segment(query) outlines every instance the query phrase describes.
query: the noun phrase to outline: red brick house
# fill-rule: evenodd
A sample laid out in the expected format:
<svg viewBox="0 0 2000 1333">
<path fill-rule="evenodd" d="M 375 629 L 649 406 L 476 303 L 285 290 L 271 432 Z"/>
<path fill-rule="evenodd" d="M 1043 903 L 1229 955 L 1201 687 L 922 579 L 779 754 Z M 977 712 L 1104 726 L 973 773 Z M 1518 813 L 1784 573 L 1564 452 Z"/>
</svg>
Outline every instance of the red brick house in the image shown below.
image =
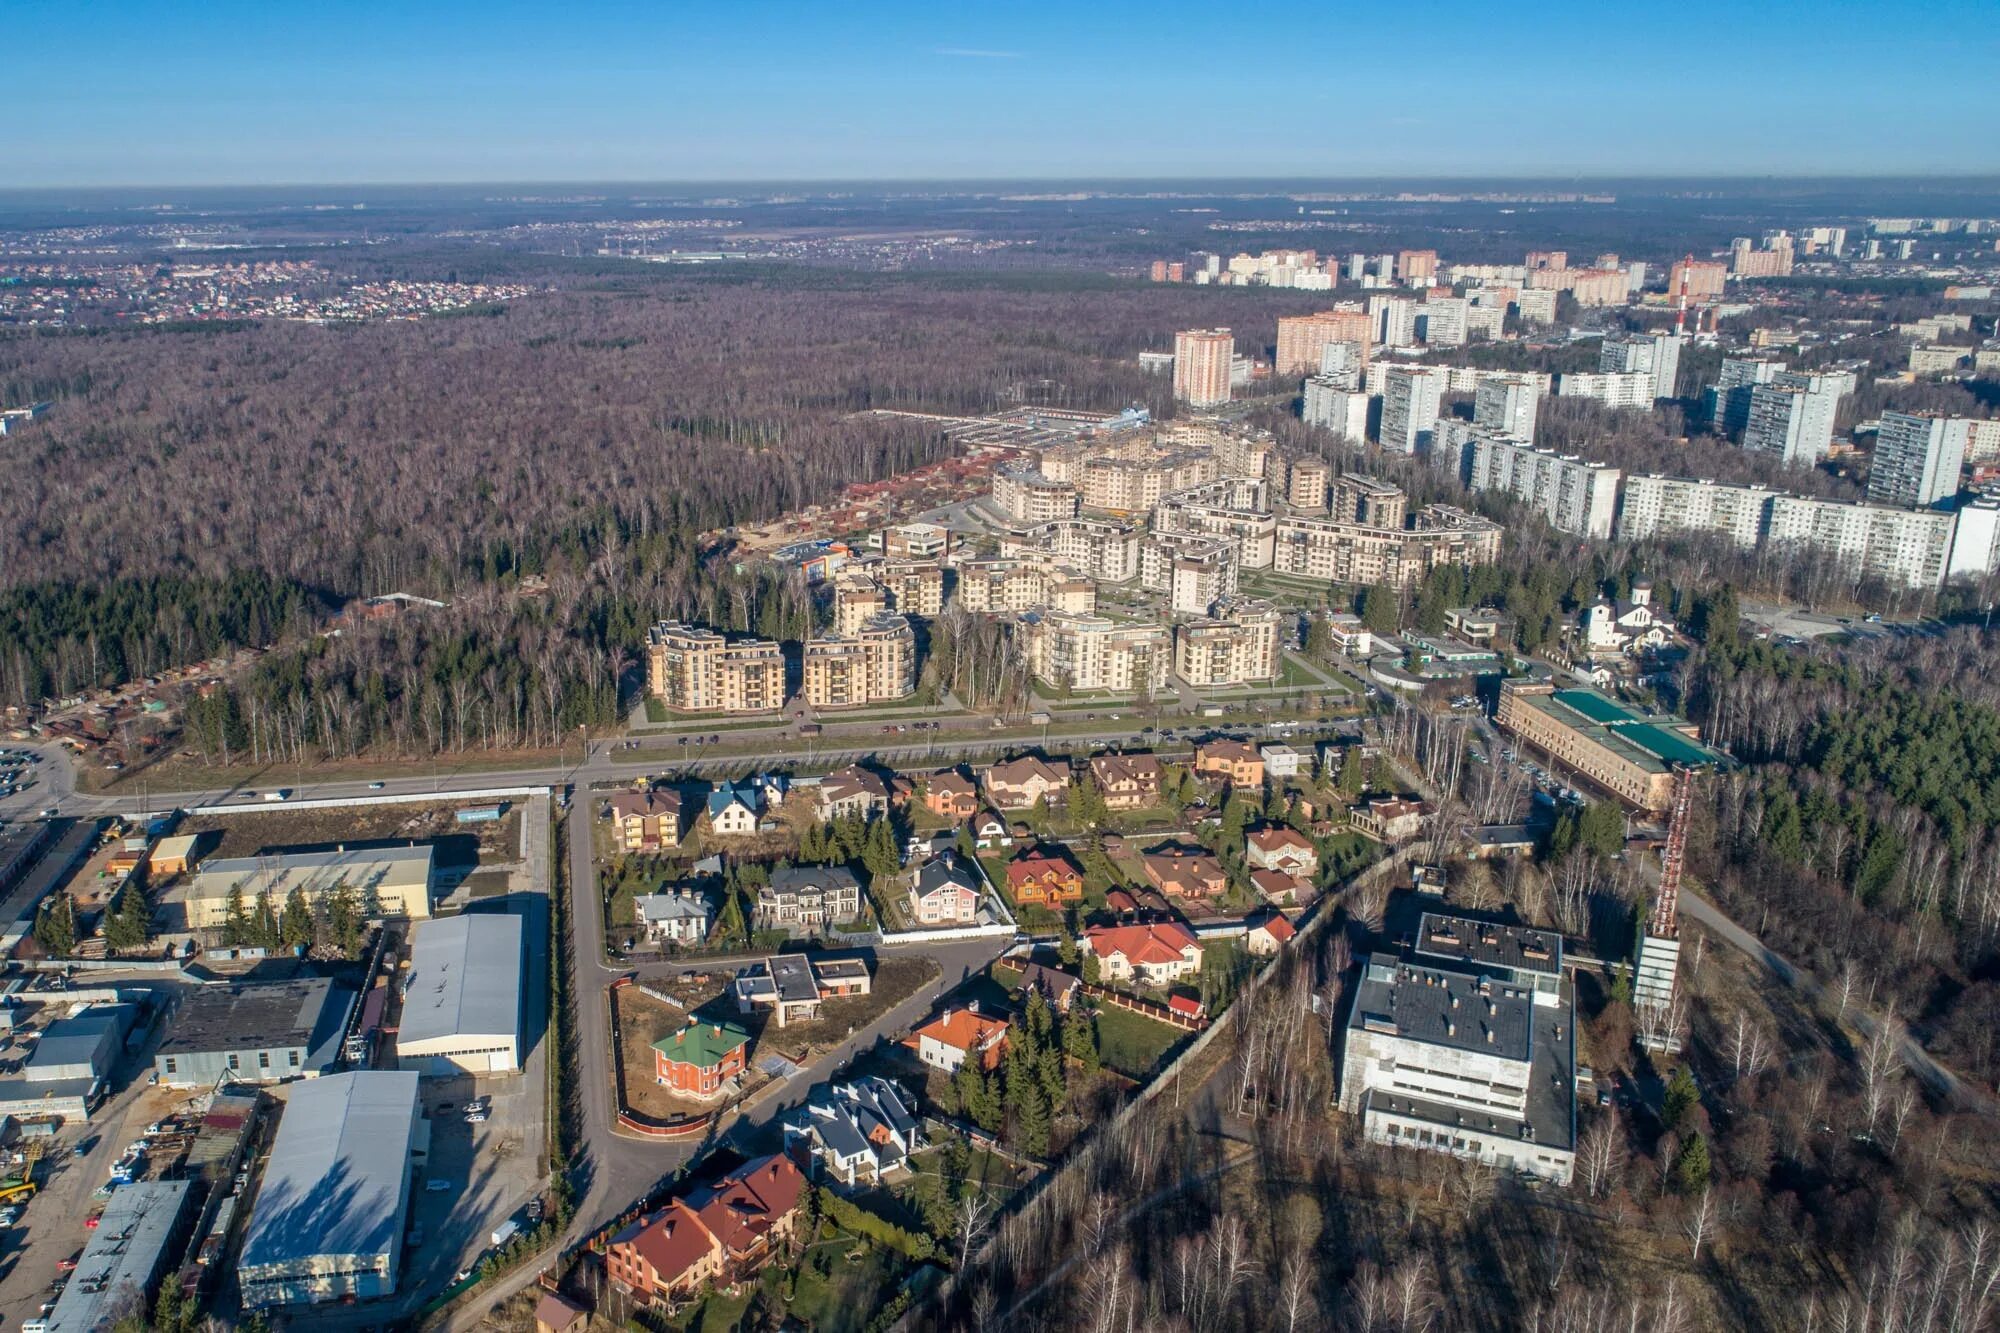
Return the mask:
<svg viewBox="0 0 2000 1333">
<path fill-rule="evenodd" d="M 656 1061 L 656 1081 L 676 1092 L 696 1098 L 711 1098 L 721 1094 L 730 1080 L 746 1071 L 750 1032 L 733 1021 L 692 1019 L 679 1030 L 653 1043 Z"/>
</svg>

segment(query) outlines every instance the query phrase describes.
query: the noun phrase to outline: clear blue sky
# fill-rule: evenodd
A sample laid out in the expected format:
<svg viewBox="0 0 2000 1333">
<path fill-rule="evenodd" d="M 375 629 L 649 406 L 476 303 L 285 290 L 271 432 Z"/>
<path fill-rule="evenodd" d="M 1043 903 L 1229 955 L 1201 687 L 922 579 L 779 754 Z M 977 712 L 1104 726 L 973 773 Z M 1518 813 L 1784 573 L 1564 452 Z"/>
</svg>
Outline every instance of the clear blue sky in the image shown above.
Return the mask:
<svg viewBox="0 0 2000 1333">
<path fill-rule="evenodd" d="M 8 0 L 0 107 L 0 184 L 15 185 L 1108 176 L 1972 172 L 2000 168 L 1993 95 L 2000 17 L 1991 0 L 1872 3 L 1489 4 L 1469 1 L 1297 6 L 1022 0 L 1016 4 L 557 3 L 300 0 Z"/>
</svg>

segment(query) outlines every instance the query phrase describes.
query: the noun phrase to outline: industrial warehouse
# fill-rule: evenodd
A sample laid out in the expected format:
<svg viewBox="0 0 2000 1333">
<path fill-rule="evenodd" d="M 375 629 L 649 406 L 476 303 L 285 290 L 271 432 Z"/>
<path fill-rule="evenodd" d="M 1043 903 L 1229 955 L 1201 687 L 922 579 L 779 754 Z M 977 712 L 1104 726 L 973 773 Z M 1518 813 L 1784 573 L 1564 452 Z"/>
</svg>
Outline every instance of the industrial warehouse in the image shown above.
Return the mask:
<svg viewBox="0 0 2000 1333">
<path fill-rule="evenodd" d="M 207 861 L 195 872 L 186 895 L 187 923 L 194 929 L 222 927 L 228 921 L 232 892 L 241 904 L 253 904 L 265 893 L 281 905 L 295 888 L 301 891 L 309 905 L 317 910 L 340 889 L 352 890 L 363 916 L 430 917 L 434 874 L 434 848 L 426 845 L 367 848 L 340 847 L 331 851 L 291 852 Z"/>
<path fill-rule="evenodd" d="M 516 1072 L 520 1062 L 522 959 L 522 920 L 519 916 L 491 913 L 471 913 L 421 923 L 416 927 L 396 1046 L 399 1068 L 433 1076 Z"/>
<path fill-rule="evenodd" d="M 254 1203 L 238 1270 L 244 1306 L 254 1308 L 387 1296 L 396 1290 L 412 1175 L 428 1156 L 429 1127 L 420 1114 L 417 1075 L 403 1071 L 367 1071 L 343 1073 L 296 1084 L 290 1092 Z"/>
<path fill-rule="evenodd" d="M 160 1083 L 177 1087 L 212 1087 L 223 1081 L 266 1083 L 329 1073 L 340 1057 L 342 1039 L 358 998 L 355 992 L 323 977 L 283 982 L 213 984 L 192 991 L 172 1015 L 167 1035 L 155 1054 L 154 1068 Z"/>
</svg>

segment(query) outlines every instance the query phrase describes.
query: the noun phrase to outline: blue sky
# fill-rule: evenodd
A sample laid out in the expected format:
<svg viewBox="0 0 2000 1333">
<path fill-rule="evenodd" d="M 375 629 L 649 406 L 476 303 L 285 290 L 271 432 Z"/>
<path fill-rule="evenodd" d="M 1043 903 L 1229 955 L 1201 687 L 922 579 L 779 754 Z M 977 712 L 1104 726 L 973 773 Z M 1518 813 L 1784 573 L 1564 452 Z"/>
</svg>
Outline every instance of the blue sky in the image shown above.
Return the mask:
<svg viewBox="0 0 2000 1333">
<path fill-rule="evenodd" d="M 2000 168 L 1991 90 L 2000 32 L 1991 3 L 1815 4 L 1514 5 L 1419 1 L 1362 7 L 1155 3 L 871 4 L 510 3 L 181 0 L 8 0 L 5 86 L 0 88 L 0 184 L 18 186 L 567 180 L 885 179 L 946 177 L 1974 172 Z"/>
</svg>

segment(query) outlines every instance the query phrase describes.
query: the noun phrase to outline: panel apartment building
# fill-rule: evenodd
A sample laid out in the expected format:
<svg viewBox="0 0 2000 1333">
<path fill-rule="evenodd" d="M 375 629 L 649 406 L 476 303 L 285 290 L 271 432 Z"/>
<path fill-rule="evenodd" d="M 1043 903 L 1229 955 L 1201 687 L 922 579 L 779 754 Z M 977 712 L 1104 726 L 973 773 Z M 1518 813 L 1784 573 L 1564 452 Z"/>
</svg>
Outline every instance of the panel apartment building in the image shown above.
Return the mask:
<svg viewBox="0 0 2000 1333">
<path fill-rule="evenodd" d="M 1559 531 L 1600 539 L 1611 538 L 1618 501 L 1619 469 L 1561 454 L 1475 427 L 1467 430 L 1465 480 L 1473 492 L 1496 491 L 1512 495 L 1536 509 Z"/>
<path fill-rule="evenodd" d="M 1867 494 L 1870 502 L 1923 507 L 1951 497 L 1957 493 L 1972 423 L 1965 419 L 1951 419 L 1940 414 L 1886 411 L 1882 414 L 1871 458 Z"/>
<path fill-rule="evenodd" d="M 1346 343 L 1359 345 L 1364 362 L 1373 330 L 1371 321 L 1365 309 L 1356 303 L 1301 316 L 1281 316 L 1278 321 L 1274 374 L 1283 377 L 1312 373 L 1321 367 L 1323 351 L 1329 344 Z"/>
<path fill-rule="evenodd" d="M 1173 390 L 1175 398 L 1196 407 L 1217 406 L 1231 401 L 1231 372 L 1235 351 L 1234 337 L 1228 328 L 1183 331 L 1176 334 L 1173 374 Z"/>
<path fill-rule="evenodd" d="M 779 710 L 786 700 L 786 665 L 781 647 L 776 641 L 759 639 L 728 640 L 718 632 L 674 622 L 659 622 L 649 630 L 647 648 L 649 693 L 671 711 L 692 712 L 748 713 Z"/>
</svg>

